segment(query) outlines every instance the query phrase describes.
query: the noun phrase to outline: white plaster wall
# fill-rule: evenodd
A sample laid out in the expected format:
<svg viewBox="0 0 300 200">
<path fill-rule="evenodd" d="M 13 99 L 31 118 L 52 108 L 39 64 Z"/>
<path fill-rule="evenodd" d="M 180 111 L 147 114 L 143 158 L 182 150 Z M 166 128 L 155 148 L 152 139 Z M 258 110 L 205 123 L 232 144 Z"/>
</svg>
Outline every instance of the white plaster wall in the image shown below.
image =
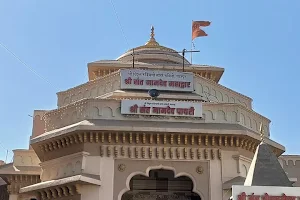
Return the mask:
<svg viewBox="0 0 300 200">
<path fill-rule="evenodd" d="M 103 157 L 101 158 L 100 167 L 101 185 L 100 187 L 99 194 L 102 200 L 103 199 L 108 200 L 113 199 L 114 180 L 114 159 L 109 157 Z"/>
<path fill-rule="evenodd" d="M 36 153 L 32 150 L 25 150 L 21 149 L 23 150 L 13 150 L 14 154 L 13 162 L 15 166 L 39 166 L 40 161 L 37 156 Z"/>
<path fill-rule="evenodd" d="M 240 172 L 239 176 L 246 177 L 249 169 L 250 167 L 251 162 L 241 161 L 240 162 Z"/>
<path fill-rule="evenodd" d="M 238 152 L 232 151 L 222 151 L 222 170 L 223 182 L 225 182 L 239 175 L 238 172 L 238 165 L 237 161 L 233 159 L 233 156 L 238 154 Z"/>
<path fill-rule="evenodd" d="M 18 195 L 16 194 L 10 194 L 9 196 L 9 200 L 18 200 Z"/>
<path fill-rule="evenodd" d="M 199 76 L 195 77 L 194 78 L 194 87 L 195 93 L 203 96 L 207 98 L 211 101 L 221 103 L 236 103 L 242 105 L 248 109 L 252 109 L 252 100 L 239 93 L 232 90 L 214 82 Z"/>
<path fill-rule="evenodd" d="M 86 165 L 85 163 L 84 173 L 86 173 L 96 175 L 100 175 L 100 170 L 101 172 L 100 168 L 101 158 L 100 156 L 89 156 L 87 157 L 86 158 Z"/>
<path fill-rule="evenodd" d="M 81 200 L 99 200 L 101 199 L 105 200 L 108 199 L 100 195 L 100 188 L 99 186 L 89 185 L 82 185 L 80 189 L 81 195 Z"/>
<path fill-rule="evenodd" d="M 219 160 L 211 160 L 210 163 L 210 186 L 211 184 L 210 191 L 210 199 L 214 200 L 215 199 L 222 199 L 222 186 L 221 165 L 221 161 Z"/>
<path fill-rule="evenodd" d="M 65 156 L 59 158 L 44 162 L 41 165 L 43 170 L 41 176 L 41 180 L 44 181 L 55 179 L 59 179 L 65 177 L 81 174 L 85 167 L 89 167 L 88 165 L 84 165 L 88 157 L 88 153 L 84 152 L 79 152 L 81 153 L 77 153 Z M 94 165 L 90 163 L 91 167 Z"/>
</svg>

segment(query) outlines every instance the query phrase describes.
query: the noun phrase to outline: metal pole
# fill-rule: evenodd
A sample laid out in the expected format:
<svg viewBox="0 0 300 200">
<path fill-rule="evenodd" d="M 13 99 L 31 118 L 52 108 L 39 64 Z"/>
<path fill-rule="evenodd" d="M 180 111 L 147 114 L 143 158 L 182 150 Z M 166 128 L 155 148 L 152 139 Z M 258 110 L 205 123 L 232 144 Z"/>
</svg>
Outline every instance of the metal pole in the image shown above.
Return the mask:
<svg viewBox="0 0 300 200">
<path fill-rule="evenodd" d="M 183 59 L 183 71 L 184 73 L 185 60 L 185 53 L 186 49 L 183 49 L 182 53 Z"/>
<path fill-rule="evenodd" d="M 191 62 L 190 62 L 192 65 L 192 51 L 193 45 L 193 41 L 191 41 Z"/>
<path fill-rule="evenodd" d="M 7 163 L 8 151 L 9 153 L 8 149 L 6 153 L 5 164 Z"/>
<path fill-rule="evenodd" d="M 134 47 L 133 50 L 133 54 L 132 52 L 133 62 L 133 66 L 132 66 L 134 69 L 134 63 L 135 65 L 134 60 L 135 60 L 134 57 L 135 59 L 134 54 Z"/>
<path fill-rule="evenodd" d="M 192 63 L 192 57 L 193 43 L 193 39 L 191 38 L 191 65 Z M 191 35 L 192 37 L 193 31 L 193 19 L 192 21 L 192 31 Z"/>
</svg>

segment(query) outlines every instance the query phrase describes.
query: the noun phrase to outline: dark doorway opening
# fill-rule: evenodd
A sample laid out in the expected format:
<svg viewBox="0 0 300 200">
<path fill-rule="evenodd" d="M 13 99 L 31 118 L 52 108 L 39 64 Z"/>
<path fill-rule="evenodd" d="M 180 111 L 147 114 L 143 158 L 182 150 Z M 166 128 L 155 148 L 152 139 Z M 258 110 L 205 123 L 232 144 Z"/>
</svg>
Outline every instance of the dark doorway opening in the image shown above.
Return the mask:
<svg viewBox="0 0 300 200">
<path fill-rule="evenodd" d="M 170 170 L 159 169 L 157 170 L 151 170 L 148 177 L 141 175 L 137 175 L 133 177 L 130 181 L 130 191 L 126 192 L 122 197 L 122 200 L 176 200 L 201 200 L 200 196 L 193 192 L 193 184 L 192 180 L 188 177 L 184 176 L 178 177 L 175 178 L 174 172 Z"/>
</svg>

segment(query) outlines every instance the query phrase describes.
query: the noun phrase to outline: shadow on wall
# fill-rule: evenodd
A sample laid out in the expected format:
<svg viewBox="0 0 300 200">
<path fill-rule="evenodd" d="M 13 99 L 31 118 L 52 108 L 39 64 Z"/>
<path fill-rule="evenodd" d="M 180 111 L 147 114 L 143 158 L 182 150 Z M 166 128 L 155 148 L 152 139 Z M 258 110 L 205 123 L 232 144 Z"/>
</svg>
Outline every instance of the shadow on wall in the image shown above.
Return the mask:
<svg viewBox="0 0 300 200">
<path fill-rule="evenodd" d="M 7 185 L 1 185 L 0 188 L 0 200 L 9 200 L 9 195 L 7 189 Z"/>
</svg>

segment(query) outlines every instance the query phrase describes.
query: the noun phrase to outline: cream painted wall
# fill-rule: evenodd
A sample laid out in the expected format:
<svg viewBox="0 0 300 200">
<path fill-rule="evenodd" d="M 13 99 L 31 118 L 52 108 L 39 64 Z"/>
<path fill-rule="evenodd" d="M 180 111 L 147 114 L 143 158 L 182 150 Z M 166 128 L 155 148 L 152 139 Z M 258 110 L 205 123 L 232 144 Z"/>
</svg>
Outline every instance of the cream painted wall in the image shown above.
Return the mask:
<svg viewBox="0 0 300 200">
<path fill-rule="evenodd" d="M 89 153 L 85 152 L 82 152 L 78 153 L 72 154 L 48 161 L 42 163 L 41 166 L 43 170 L 41 176 L 41 180 L 44 181 L 66 177 L 81 174 L 85 168 L 86 167 L 91 167 L 86 165 L 86 161 Z M 88 163 L 92 166 L 94 164 Z"/>
<path fill-rule="evenodd" d="M 297 179 L 293 185 L 299 187 L 300 187 L 300 156 L 298 155 L 284 155 L 279 158 L 280 162 L 283 168 L 286 172 L 289 178 L 292 179 Z"/>
<path fill-rule="evenodd" d="M 114 158 L 110 157 L 102 157 L 100 163 L 101 185 L 99 191 L 99 195 L 101 198 L 102 199 L 112 200 L 113 198 L 114 180 Z"/>
<path fill-rule="evenodd" d="M 238 154 L 238 152 L 236 151 L 222 151 L 222 170 L 223 182 L 225 182 L 239 175 L 238 170 L 238 165 L 237 161 L 233 159 L 233 156 Z"/>
<path fill-rule="evenodd" d="M 222 151 L 222 168 L 223 182 L 225 182 L 235 177 L 239 176 L 246 177 L 247 173 L 251 163 L 252 158 L 248 158 L 244 156 L 241 155 L 240 156 L 238 151 Z"/>
<path fill-rule="evenodd" d="M 10 194 L 9 196 L 9 200 L 18 200 L 18 196 L 20 195 L 17 194 Z"/>
<path fill-rule="evenodd" d="M 210 168 L 210 199 L 214 200 L 215 199 L 222 199 L 222 184 L 221 167 L 221 161 L 219 160 L 212 160 L 209 162 Z"/>
<path fill-rule="evenodd" d="M 95 175 L 100 175 L 101 171 L 101 157 L 99 156 L 88 156 L 86 159 L 85 163 L 84 172 L 85 173 Z"/>
<path fill-rule="evenodd" d="M 82 185 L 80 188 L 81 195 L 81 199 L 84 200 L 105 200 L 110 198 L 105 198 L 107 197 L 101 195 L 100 188 L 99 186 L 89 185 Z"/>
<path fill-rule="evenodd" d="M 13 160 L 14 165 L 17 166 L 39 166 L 40 161 L 37 156 L 35 152 L 32 150 L 25 150 L 21 149 L 23 150 L 13 150 L 14 155 Z"/>
</svg>

